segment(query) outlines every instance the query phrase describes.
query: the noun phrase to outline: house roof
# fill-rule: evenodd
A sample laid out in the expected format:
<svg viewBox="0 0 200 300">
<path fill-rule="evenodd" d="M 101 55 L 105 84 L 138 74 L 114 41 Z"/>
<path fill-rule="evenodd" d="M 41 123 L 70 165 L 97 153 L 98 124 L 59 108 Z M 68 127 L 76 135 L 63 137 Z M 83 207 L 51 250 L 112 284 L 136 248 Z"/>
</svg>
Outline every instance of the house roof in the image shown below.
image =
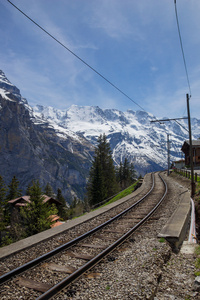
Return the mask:
<svg viewBox="0 0 200 300">
<path fill-rule="evenodd" d="M 9 200 L 8 203 L 14 204 L 18 202 L 23 201 L 23 200 L 29 203 L 30 203 L 30 196 L 23 196 L 19 197 L 15 199 Z"/>
<path fill-rule="evenodd" d="M 179 163 L 184 163 L 185 161 L 185 159 L 180 159 L 182 160 L 173 161 L 173 163 L 176 163 L 174 164 Z"/>
<path fill-rule="evenodd" d="M 50 215 L 49 218 L 51 221 L 52 222 L 59 220 L 61 218 L 57 215 Z"/>
<path fill-rule="evenodd" d="M 182 146 L 181 150 L 185 153 L 187 153 L 189 150 L 190 142 L 189 140 L 185 140 L 183 145 Z M 192 140 L 192 148 L 200 148 L 200 140 Z"/>
<path fill-rule="evenodd" d="M 200 139 L 198 140 L 192 140 L 192 146 L 200 146 Z M 187 140 L 183 143 L 188 143 L 186 144 L 190 145 L 190 141 L 188 140 Z"/>
<path fill-rule="evenodd" d="M 52 228 L 62 225 L 63 223 L 59 221 L 56 222 L 49 226 Z"/>
<path fill-rule="evenodd" d="M 15 199 L 10 200 L 7 202 L 16 206 L 24 206 L 28 205 L 26 204 L 31 202 L 30 200 L 30 196 L 28 195 L 24 195 L 26 196 L 22 196 Z M 51 197 L 49 197 L 46 195 L 42 195 L 44 198 L 43 202 L 45 203 L 49 201 L 49 202 L 54 203 L 58 205 L 61 205 L 61 203 L 57 200 Z"/>
</svg>

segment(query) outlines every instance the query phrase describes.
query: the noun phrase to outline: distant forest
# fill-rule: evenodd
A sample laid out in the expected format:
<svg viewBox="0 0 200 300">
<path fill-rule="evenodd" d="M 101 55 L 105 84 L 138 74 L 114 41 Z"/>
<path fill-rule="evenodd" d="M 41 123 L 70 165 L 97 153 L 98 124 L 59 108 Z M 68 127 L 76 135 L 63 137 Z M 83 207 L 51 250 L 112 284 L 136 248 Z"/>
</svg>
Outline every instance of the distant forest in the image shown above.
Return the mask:
<svg viewBox="0 0 200 300">
<path fill-rule="evenodd" d="M 32 184 L 27 187 L 26 194 L 30 200 L 24 206 L 16 207 L 8 202 L 22 196 L 22 192 L 19 187 L 20 185 L 18 180 L 15 175 L 8 186 L 5 184 L 2 176 L 0 176 L 0 246 L 7 245 L 21 239 L 43 231 L 50 228 L 52 224 L 52 216 L 58 215 L 62 221 L 79 216 L 85 212 L 90 210 L 95 206 L 112 197 L 135 182 L 136 180 L 136 173 L 133 164 L 130 164 L 126 158 L 118 167 L 115 167 L 113 162 L 111 149 L 105 134 L 99 136 L 95 152 L 87 186 L 87 192 L 84 201 L 74 198 L 71 204 L 69 206 L 63 196 L 60 188 L 55 195 L 54 191 L 48 182 L 45 187 L 41 188 L 39 181 L 33 181 Z M 44 203 L 44 195 L 56 199 L 59 205 Z"/>
</svg>

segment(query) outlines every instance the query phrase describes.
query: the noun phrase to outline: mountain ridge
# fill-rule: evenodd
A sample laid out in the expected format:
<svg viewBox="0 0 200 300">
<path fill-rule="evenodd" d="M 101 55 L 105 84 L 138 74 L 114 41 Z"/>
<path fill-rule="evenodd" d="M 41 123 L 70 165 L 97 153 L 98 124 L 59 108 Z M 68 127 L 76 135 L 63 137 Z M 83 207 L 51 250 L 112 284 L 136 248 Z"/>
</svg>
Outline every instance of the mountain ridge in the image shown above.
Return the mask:
<svg viewBox="0 0 200 300">
<path fill-rule="evenodd" d="M 118 164 L 126 157 L 135 165 L 137 172 L 143 175 L 145 172 L 158 170 L 167 167 L 167 133 L 170 134 L 171 144 L 171 160 L 176 160 L 181 158 L 181 147 L 185 139 L 188 139 L 188 134 L 184 127 L 187 127 L 187 120 L 180 120 L 180 125 L 174 122 L 166 122 L 166 124 L 152 123 L 150 122 L 156 119 L 153 115 L 143 111 L 135 111 L 129 110 L 122 112 L 116 109 L 102 109 L 97 106 L 82 106 L 72 105 L 66 110 L 61 110 L 50 107 L 37 106 L 33 108 L 35 117 L 49 121 L 50 126 L 61 126 L 63 130 L 67 129 L 84 137 L 95 145 L 99 135 L 105 133 L 110 143 L 113 154 L 114 161 Z M 194 138 L 199 137 L 199 130 L 200 120 L 192 118 L 193 129 L 196 128 L 194 135 L 193 133 Z"/>
<path fill-rule="evenodd" d="M 181 158 L 180 150 L 184 140 L 188 139 L 188 132 L 183 128 L 187 126 L 187 120 L 180 120 L 179 124 L 174 122 L 150 123 L 156 118 L 151 114 L 144 111 L 134 111 L 130 109 L 125 112 L 114 109 L 102 109 L 98 106 L 81 106 L 73 105 L 64 110 L 39 105 L 32 107 L 28 104 L 27 100 L 21 96 L 19 89 L 8 80 L 3 71 L 0 71 L 0 129 L 3 133 L 0 138 L 0 157 L 1 175 L 9 181 L 12 175 L 23 178 L 23 186 L 28 185 L 31 178 L 35 179 L 36 175 L 42 184 L 49 182 L 55 190 L 61 188 L 65 196 L 72 199 L 74 196 L 83 199 L 87 181 L 97 140 L 100 134 L 106 134 L 113 153 L 113 158 L 116 165 L 126 158 L 134 165 L 138 175 L 160 170 L 167 167 L 167 134 L 170 134 L 170 152 L 171 160 L 176 160 Z M 193 136 L 196 140 L 200 135 L 200 120 L 193 118 L 192 123 Z M 26 165 L 22 162 L 26 156 Z M 8 147 L 13 144 L 12 149 Z"/>
<path fill-rule="evenodd" d="M 35 119 L 32 108 L 28 105 L 26 100 L 21 97 L 19 90 L 14 88 L 11 84 L 5 83 L 6 78 L 4 73 L 0 71 L 0 167 L 0 174 L 8 185 L 15 174 L 18 179 L 24 194 L 28 185 L 34 180 L 39 180 L 43 187 L 49 182 L 56 194 L 58 187 L 62 190 L 63 196 L 70 202 L 74 197 L 83 198 L 85 193 L 86 182 L 91 164 L 93 152 L 93 147 L 88 141 L 74 133 L 69 135 L 66 130 L 63 133 L 49 125 L 48 121 L 44 120 Z"/>
</svg>

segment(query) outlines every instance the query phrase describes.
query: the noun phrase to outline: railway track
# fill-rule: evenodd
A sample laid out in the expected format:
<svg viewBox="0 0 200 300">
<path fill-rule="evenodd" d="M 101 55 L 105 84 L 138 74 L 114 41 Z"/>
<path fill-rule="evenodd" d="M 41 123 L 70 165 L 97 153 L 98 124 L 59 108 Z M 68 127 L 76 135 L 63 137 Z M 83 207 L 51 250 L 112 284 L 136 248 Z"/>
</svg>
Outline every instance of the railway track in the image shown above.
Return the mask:
<svg viewBox="0 0 200 300">
<path fill-rule="evenodd" d="M 166 184 L 160 175 L 156 173 L 155 175 L 152 175 L 152 187 L 146 194 L 125 210 L 102 224 L 52 251 L 37 258 L 0 277 L 0 281 L 1 285 L 0 290 L 2 296 L 5 295 L 2 299 L 49 299 L 68 286 L 85 272 L 90 269 L 132 235 L 134 231 L 138 228 L 148 219 L 149 219 L 159 206 L 167 193 L 167 188 Z"/>
</svg>

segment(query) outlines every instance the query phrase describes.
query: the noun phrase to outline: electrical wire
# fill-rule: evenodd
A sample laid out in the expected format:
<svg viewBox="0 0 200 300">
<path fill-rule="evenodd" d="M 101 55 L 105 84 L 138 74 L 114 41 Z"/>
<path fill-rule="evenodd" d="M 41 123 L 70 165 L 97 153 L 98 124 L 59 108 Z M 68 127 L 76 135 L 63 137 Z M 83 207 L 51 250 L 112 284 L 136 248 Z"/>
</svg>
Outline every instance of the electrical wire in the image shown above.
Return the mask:
<svg viewBox="0 0 200 300">
<path fill-rule="evenodd" d="M 54 40 L 68 51 L 83 63 L 98 75 L 103 79 L 109 84 L 117 90 L 122 94 L 136 105 L 145 112 L 146 112 L 146 110 L 130 97 L 114 84 L 109 80 L 105 77 L 99 72 L 90 65 L 76 54 L 51 34 L 36 22 L 32 19 L 20 9 L 10 1 L 8 0 L 7 1 L 14 7 L 27 18 L 44 32 L 48 35 Z"/>
<path fill-rule="evenodd" d="M 49 36 L 73 55 L 88 67 L 103 79 L 114 88 L 117 90 L 141 109 L 145 112 L 147 113 L 147 111 L 140 105 L 130 97 L 114 84 L 99 72 L 90 65 L 79 56 L 76 54 L 61 42 L 46 30 L 35 21 L 26 14 L 14 4 L 9 0 L 6 0 L 14 7 L 27 18 L 34 24 Z M 191 96 L 191 92 L 188 74 L 186 64 L 183 48 L 178 19 L 178 16 L 176 6 L 176 0 L 174 0 L 175 6 L 176 16 L 178 29 L 180 40 L 183 57 L 185 67 L 188 83 L 189 88 L 190 92 L 190 98 Z M 154 118 L 157 120 L 157 119 L 155 116 Z"/>
<path fill-rule="evenodd" d="M 141 109 L 145 112 L 147 111 L 130 97 L 114 84 L 99 72 L 90 65 L 66 46 L 51 34 L 36 22 L 26 14 L 14 4 L 9 0 L 6 0 L 14 7 L 27 18 L 34 24 L 49 36 L 73 55 L 84 64 L 98 75 L 109 84 L 119 92 L 131 101 Z M 183 46 L 180 29 L 176 4 L 176 0 L 174 0 L 175 7 L 175 11 L 177 24 L 180 42 L 181 48 L 184 64 L 187 79 L 190 95 L 191 98 L 191 90 L 189 78 L 187 68 L 184 52 Z M 140 154 L 140 157 L 147 157 L 148 159 L 153 161 L 151 158 L 146 155 L 142 155 Z M 189 131 L 176 120 L 175 121 L 187 131 Z M 155 150 L 153 148 L 152 150 L 157 154 Z M 157 120 L 156 116 L 154 118 Z M 176 145 L 174 148 L 176 149 Z M 138 149 L 139 151 L 140 152 L 140 149 Z"/>
<path fill-rule="evenodd" d="M 185 56 L 183 46 L 181 35 L 179 23 L 177 10 L 176 1 L 177 0 L 174 0 L 175 10 L 177 25 L 179 37 L 181 48 L 183 59 L 185 69 L 187 80 L 188 85 L 190 94 L 190 98 L 191 96 L 191 90 L 189 78 L 187 68 Z"/>
<path fill-rule="evenodd" d="M 188 132 L 190 131 L 179 122 L 176 120 L 175 121 L 176 123 Z"/>
</svg>

